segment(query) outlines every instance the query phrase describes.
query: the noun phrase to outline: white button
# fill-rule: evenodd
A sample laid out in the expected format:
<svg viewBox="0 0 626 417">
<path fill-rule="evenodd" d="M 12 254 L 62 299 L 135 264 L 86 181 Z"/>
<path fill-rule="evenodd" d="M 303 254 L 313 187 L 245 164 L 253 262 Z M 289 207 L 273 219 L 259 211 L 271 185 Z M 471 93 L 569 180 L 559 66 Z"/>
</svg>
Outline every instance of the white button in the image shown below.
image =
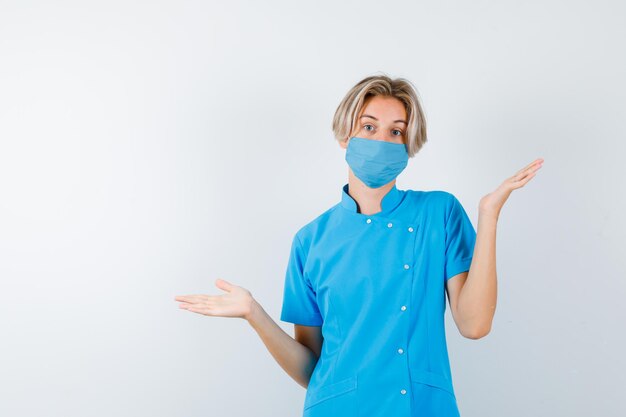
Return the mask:
<svg viewBox="0 0 626 417">
<path fill-rule="evenodd" d="M 404 352 L 402 348 L 399 348 L 398 351 L 399 354 L 402 354 Z"/>
<path fill-rule="evenodd" d="M 388 225 L 388 228 L 390 228 L 392 227 L 392 223 L 390 223 L 392 222 L 388 223 L 387 227 Z"/>
<path fill-rule="evenodd" d="M 368 224 L 371 223 L 371 219 L 368 218 L 366 221 Z"/>
<path fill-rule="evenodd" d="M 404 311 L 405 311 L 407 307 L 404 305 L 402 307 L 401 305 L 401 310 Z"/>
<path fill-rule="evenodd" d="M 408 269 L 407 270 L 411 267 L 407 264 L 405 264 L 404 267 L 404 269 Z"/>
<path fill-rule="evenodd" d="M 411 227 L 409 227 L 408 230 L 409 232 L 413 232 L 414 229 Z"/>
<path fill-rule="evenodd" d="M 400 391 L 402 395 L 406 394 L 407 391 L 404 389 L 403 389 Z"/>
</svg>

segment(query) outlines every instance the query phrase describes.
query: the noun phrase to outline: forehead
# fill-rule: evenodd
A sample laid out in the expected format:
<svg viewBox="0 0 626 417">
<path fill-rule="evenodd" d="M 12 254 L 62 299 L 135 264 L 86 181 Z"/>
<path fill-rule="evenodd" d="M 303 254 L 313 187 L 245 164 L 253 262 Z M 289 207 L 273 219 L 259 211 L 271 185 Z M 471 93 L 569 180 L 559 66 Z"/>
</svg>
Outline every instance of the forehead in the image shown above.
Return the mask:
<svg viewBox="0 0 626 417">
<path fill-rule="evenodd" d="M 373 96 L 366 101 L 359 115 L 366 114 L 371 115 L 379 119 L 389 119 L 393 120 L 402 119 L 406 120 L 406 111 L 402 102 L 398 99 L 394 97 Z"/>
</svg>

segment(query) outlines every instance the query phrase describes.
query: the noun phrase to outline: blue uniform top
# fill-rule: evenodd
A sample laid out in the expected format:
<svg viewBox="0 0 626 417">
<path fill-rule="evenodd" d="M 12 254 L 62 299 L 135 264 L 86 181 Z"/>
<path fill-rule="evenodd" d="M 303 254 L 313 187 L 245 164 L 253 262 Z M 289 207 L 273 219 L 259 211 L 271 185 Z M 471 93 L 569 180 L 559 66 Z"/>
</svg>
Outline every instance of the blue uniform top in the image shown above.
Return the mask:
<svg viewBox="0 0 626 417">
<path fill-rule="evenodd" d="M 475 229 L 462 206 L 454 195 L 445 191 L 398 190 L 394 185 L 381 201 L 381 212 L 371 215 L 361 214 L 345 183 L 341 201 L 298 230 L 293 239 L 285 278 L 281 320 L 302 325 L 322 327 L 323 341 L 321 354 L 312 374 L 305 397 L 303 417 L 383 417 L 438 417 L 459 416 L 452 380 L 445 336 L 444 315 L 446 306 L 445 281 L 470 268 L 476 236 Z"/>
</svg>

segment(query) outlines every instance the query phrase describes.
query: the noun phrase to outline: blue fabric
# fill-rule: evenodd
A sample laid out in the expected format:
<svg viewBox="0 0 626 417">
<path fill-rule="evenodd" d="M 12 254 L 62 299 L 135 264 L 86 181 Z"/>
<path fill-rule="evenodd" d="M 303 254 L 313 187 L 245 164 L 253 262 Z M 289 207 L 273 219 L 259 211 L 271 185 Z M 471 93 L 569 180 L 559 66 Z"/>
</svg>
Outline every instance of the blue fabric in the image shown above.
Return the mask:
<svg viewBox="0 0 626 417">
<path fill-rule="evenodd" d="M 358 137 L 352 137 L 349 141 L 345 155 L 345 159 L 355 175 L 370 188 L 378 188 L 392 181 L 406 168 L 409 158 L 406 145 L 402 143 L 397 143 Z"/>
<path fill-rule="evenodd" d="M 476 236 L 475 230 L 463 207 L 453 194 L 443 191 L 398 190 L 394 185 L 381 201 L 382 212 L 371 215 L 360 214 L 356 201 L 349 195 L 349 185 L 344 184 L 341 201 L 298 230 L 293 239 L 285 280 L 281 320 L 306 326 L 321 326 L 324 339 L 321 355 L 312 374 L 305 398 L 303 417 L 407 416 L 434 417 L 459 416 L 452 380 L 445 336 L 444 315 L 446 307 L 445 284 L 451 277 L 469 270 Z"/>
</svg>

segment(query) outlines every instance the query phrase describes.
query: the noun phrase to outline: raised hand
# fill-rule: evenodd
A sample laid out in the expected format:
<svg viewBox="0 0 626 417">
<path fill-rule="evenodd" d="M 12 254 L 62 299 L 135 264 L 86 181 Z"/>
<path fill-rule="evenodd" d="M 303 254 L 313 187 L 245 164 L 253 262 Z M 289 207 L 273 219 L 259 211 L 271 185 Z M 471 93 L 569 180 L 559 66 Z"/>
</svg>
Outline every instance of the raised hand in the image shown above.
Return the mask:
<svg viewBox="0 0 626 417">
<path fill-rule="evenodd" d="M 513 190 L 522 187 L 535 176 L 536 172 L 543 164 L 543 158 L 538 158 L 520 170 L 514 175 L 508 178 L 492 192 L 482 197 L 479 203 L 479 213 L 485 215 L 493 216 L 497 219 L 501 209 L 504 204 Z"/>
<path fill-rule="evenodd" d="M 242 287 L 234 285 L 227 281 L 217 278 L 214 285 L 227 292 L 221 295 L 194 295 L 176 296 L 175 300 L 181 302 L 179 307 L 195 313 L 211 316 L 234 317 L 247 319 L 251 311 L 254 299 L 249 291 Z"/>
</svg>

